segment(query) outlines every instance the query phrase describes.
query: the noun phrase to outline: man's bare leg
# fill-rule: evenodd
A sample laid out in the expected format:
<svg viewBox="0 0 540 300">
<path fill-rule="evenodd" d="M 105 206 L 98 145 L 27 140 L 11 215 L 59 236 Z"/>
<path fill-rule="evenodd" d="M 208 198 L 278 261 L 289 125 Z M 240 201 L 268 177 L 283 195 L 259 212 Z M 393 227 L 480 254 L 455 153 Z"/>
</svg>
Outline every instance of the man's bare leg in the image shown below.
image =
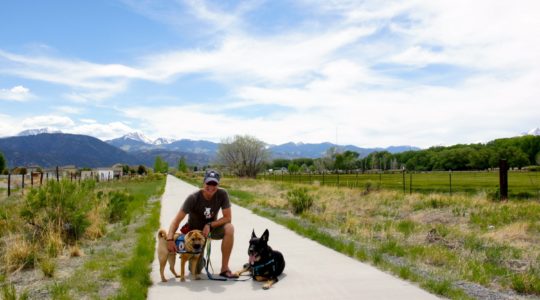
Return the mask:
<svg viewBox="0 0 540 300">
<path fill-rule="evenodd" d="M 221 272 L 225 271 L 230 270 L 229 265 L 229 261 L 234 243 L 234 226 L 230 223 L 228 223 L 224 225 L 224 236 L 222 242 L 221 248 L 222 256 L 222 263 Z"/>
</svg>

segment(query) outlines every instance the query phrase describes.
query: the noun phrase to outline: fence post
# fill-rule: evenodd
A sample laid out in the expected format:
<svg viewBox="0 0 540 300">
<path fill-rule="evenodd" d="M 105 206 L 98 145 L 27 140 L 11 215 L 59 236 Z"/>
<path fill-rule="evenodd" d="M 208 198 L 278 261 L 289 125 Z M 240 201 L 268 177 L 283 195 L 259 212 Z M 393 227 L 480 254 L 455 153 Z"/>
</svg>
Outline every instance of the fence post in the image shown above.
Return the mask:
<svg viewBox="0 0 540 300">
<path fill-rule="evenodd" d="M 12 173 L 8 172 L 8 197 L 10 196 L 11 192 L 11 174 Z"/>
<path fill-rule="evenodd" d="M 452 171 L 450 168 L 449 172 L 449 176 L 450 190 L 450 196 L 452 196 Z"/>
<path fill-rule="evenodd" d="M 30 174 L 31 176 L 30 180 L 31 178 L 31 186 L 33 189 L 33 173 L 32 170 Z"/>
<path fill-rule="evenodd" d="M 405 169 L 404 166 L 402 171 L 403 177 L 403 182 L 402 180 L 403 184 L 403 193 L 406 193 L 406 189 L 405 176 Z"/>
<path fill-rule="evenodd" d="M 56 166 L 56 172 L 57 182 L 59 182 L 59 168 L 60 167 Z"/>
<path fill-rule="evenodd" d="M 499 162 L 499 171 L 500 191 L 500 199 L 503 201 L 508 199 L 508 164 L 506 159 L 501 159 Z"/>
<path fill-rule="evenodd" d="M 43 178 L 43 172 L 40 172 L 40 186 L 42 186 Z"/>
<path fill-rule="evenodd" d="M 410 174 L 410 177 L 409 184 L 410 186 L 410 194 L 412 194 L 412 172 L 408 174 Z"/>
<path fill-rule="evenodd" d="M 21 174 L 22 178 L 22 190 L 24 194 L 24 183 L 25 175 L 23 174 Z"/>
</svg>

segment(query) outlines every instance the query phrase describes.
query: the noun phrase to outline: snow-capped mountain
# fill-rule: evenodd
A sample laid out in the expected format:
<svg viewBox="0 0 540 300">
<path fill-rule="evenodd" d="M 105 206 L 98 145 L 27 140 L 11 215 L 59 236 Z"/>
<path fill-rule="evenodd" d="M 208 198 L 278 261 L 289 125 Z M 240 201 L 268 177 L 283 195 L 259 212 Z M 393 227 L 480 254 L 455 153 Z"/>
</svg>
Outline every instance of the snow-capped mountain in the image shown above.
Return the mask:
<svg viewBox="0 0 540 300">
<path fill-rule="evenodd" d="M 142 133 L 138 132 L 131 132 L 121 137 L 120 139 L 128 140 L 129 139 L 136 141 L 142 142 L 146 144 L 153 144 L 153 141 Z"/>
<path fill-rule="evenodd" d="M 170 144 L 176 141 L 174 139 L 162 138 L 158 138 L 151 144 L 156 145 L 163 145 Z"/>
<path fill-rule="evenodd" d="M 61 131 L 52 129 L 50 128 L 41 128 L 39 129 L 30 129 L 22 131 L 16 135 L 19 136 L 29 136 L 36 135 L 44 133 L 62 133 Z"/>
<path fill-rule="evenodd" d="M 527 132 L 527 135 L 531 135 L 540 136 L 540 128 L 534 128 Z"/>
</svg>

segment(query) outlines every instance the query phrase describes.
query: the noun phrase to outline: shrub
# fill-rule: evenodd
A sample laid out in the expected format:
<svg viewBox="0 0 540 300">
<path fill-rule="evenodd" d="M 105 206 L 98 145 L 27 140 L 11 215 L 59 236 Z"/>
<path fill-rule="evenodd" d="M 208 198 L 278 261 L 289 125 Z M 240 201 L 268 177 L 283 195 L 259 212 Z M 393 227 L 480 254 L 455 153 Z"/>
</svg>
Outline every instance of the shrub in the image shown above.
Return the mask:
<svg viewBox="0 0 540 300">
<path fill-rule="evenodd" d="M 42 271 L 45 276 L 51 278 L 53 277 L 56 269 L 56 264 L 53 259 L 49 258 L 44 258 L 42 259 L 41 259 L 39 264 Z"/>
<path fill-rule="evenodd" d="M 124 219 L 128 217 L 127 210 L 129 202 L 134 200 L 134 197 L 128 193 L 124 191 L 114 191 L 109 193 L 108 198 L 109 196 L 109 221 L 113 223 Z"/>
<path fill-rule="evenodd" d="M 21 211 L 21 216 L 36 229 L 36 234 L 40 239 L 49 230 L 61 232 L 65 240 L 79 239 L 90 224 L 87 215 L 92 206 L 94 198 L 93 184 L 79 184 L 65 180 L 59 182 L 49 181 L 45 186 L 40 189 L 32 189 L 28 195 Z"/>
<path fill-rule="evenodd" d="M 308 210 L 313 204 L 313 198 L 308 192 L 308 188 L 302 187 L 304 188 L 297 188 L 287 193 L 287 198 L 289 205 L 292 209 L 294 214 L 300 214 L 306 210 Z"/>
</svg>

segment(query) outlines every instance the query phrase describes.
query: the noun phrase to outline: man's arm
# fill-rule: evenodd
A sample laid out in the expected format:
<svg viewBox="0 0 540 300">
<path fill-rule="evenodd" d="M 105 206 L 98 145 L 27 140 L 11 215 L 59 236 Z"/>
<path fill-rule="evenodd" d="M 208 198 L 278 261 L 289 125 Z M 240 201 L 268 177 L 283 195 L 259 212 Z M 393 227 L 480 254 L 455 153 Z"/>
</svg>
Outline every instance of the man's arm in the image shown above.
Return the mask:
<svg viewBox="0 0 540 300">
<path fill-rule="evenodd" d="M 229 208 L 223 209 L 222 210 L 222 214 L 223 214 L 222 218 L 219 219 L 212 222 L 210 222 L 206 225 L 204 226 L 203 231 L 203 235 L 206 237 L 212 228 L 214 228 L 222 226 L 228 223 L 231 223 L 232 219 L 232 211 L 230 207 Z M 209 225 L 211 226 L 206 226 Z"/>
<path fill-rule="evenodd" d="M 181 221 L 185 218 L 186 214 L 183 210 L 182 207 L 178 212 L 174 219 L 171 222 L 167 236 L 167 247 L 170 253 L 171 252 L 175 252 L 177 251 L 175 242 L 174 241 L 174 235 L 176 232 L 178 228 Z"/>
</svg>

